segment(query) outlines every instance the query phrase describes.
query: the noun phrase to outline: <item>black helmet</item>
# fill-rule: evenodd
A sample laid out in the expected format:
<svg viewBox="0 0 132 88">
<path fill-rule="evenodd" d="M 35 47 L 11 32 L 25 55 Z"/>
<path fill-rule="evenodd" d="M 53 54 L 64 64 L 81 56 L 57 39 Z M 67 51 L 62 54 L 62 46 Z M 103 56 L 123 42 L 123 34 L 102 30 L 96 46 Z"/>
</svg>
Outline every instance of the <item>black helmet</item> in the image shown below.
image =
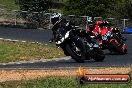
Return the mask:
<svg viewBox="0 0 132 88">
<path fill-rule="evenodd" d="M 115 33 L 119 33 L 120 32 L 119 28 L 115 28 L 117 27 L 113 28 L 112 32 Z"/>
</svg>

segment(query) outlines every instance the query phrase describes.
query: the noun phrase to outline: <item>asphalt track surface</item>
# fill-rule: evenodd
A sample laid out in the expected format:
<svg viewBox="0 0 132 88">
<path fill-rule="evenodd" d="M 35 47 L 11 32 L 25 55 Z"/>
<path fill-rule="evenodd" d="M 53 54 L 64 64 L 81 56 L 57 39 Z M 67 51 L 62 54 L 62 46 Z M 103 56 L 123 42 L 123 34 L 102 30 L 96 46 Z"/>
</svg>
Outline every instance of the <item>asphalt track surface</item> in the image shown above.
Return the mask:
<svg viewBox="0 0 132 88">
<path fill-rule="evenodd" d="M 106 55 L 106 57 L 104 61 L 102 62 L 96 62 L 93 60 L 85 61 L 85 63 L 77 63 L 69 57 L 65 57 L 59 58 L 52 60 L 43 60 L 45 59 L 38 61 L 22 62 L 11 63 L 5 64 L 0 64 L 0 69 L 39 69 L 56 68 L 75 68 L 80 66 L 87 67 L 121 67 L 132 66 L 132 34 L 124 34 L 123 37 L 124 35 L 127 39 L 126 44 L 128 51 L 129 52 L 125 55 L 111 55 L 107 50 L 105 51 Z M 45 30 L 29 29 L 22 29 L 4 28 L 0 28 L 0 38 L 4 38 L 9 39 L 7 38 L 13 39 L 29 41 L 34 41 L 42 43 L 47 43 L 51 36 L 51 31 L 49 30 Z"/>
<path fill-rule="evenodd" d="M 35 42 L 39 42 L 43 43 L 48 42 L 51 37 L 52 32 L 50 32 L 52 31 L 47 29 L 47 30 L 32 29 L 26 29 L 12 28 L 8 28 L 0 27 L 0 38 L 10 39 L 15 40 L 26 41 Z"/>
</svg>

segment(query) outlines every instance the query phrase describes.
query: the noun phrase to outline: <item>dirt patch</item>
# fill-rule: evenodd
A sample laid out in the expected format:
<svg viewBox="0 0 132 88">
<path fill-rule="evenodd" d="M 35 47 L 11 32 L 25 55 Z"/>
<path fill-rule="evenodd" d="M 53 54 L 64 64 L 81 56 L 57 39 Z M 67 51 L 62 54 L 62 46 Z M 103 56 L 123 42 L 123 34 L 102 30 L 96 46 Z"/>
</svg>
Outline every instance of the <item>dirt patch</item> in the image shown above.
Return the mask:
<svg viewBox="0 0 132 88">
<path fill-rule="evenodd" d="M 0 18 L 0 22 L 6 21 L 6 19 L 4 18 Z"/>
<path fill-rule="evenodd" d="M 10 81 L 19 80 L 27 80 L 39 78 L 43 77 L 54 76 L 68 76 L 66 77 L 76 76 L 77 74 L 77 69 L 51 69 L 47 70 L 0 70 L 0 82 Z M 129 67 L 125 67 L 121 68 L 87 68 L 86 70 L 87 74 L 128 74 L 131 70 L 131 68 Z"/>
</svg>

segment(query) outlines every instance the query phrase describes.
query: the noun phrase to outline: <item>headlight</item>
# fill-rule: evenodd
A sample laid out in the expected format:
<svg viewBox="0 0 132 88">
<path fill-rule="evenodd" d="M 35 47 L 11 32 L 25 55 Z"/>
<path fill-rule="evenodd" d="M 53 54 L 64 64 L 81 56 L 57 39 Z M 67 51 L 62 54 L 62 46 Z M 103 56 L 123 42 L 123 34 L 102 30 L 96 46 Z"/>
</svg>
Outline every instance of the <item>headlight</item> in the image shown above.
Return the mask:
<svg viewBox="0 0 132 88">
<path fill-rule="evenodd" d="M 102 35 L 102 40 L 107 40 L 107 36 L 105 34 L 103 37 Z"/>
<path fill-rule="evenodd" d="M 111 32 L 109 30 L 106 34 L 107 36 L 111 36 Z"/>
</svg>

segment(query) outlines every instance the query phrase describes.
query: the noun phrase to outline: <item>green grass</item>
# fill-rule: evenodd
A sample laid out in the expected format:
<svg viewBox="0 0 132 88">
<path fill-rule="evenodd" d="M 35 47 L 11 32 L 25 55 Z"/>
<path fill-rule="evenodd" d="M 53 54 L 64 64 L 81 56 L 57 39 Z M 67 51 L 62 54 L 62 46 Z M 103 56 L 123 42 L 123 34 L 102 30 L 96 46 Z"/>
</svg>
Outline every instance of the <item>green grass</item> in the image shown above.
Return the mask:
<svg viewBox="0 0 132 88">
<path fill-rule="evenodd" d="M 15 4 L 15 0 L 0 0 L 0 8 L 1 8 L 9 10 L 18 10 L 19 8 L 19 6 Z"/>
<path fill-rule="evenodd" d="M 24 61 L 35 60 L 44 59 L 48 59 L 60 57 L 64 56 L 63 51 L 55 46 L 56 45 L 51 44 L 47 45 L 43 44 L 33 44 L 29 42 L 28 43 L 14 42 L 2 41 L 1 39 L 0 44 L 0 63 L 14 62 L 19 61 Z"/>
<path fill-rule="evenodd" d="M 19 81 L 5 82 L 0 84 L 1 87 L 0 88 L 132 88 L 132 82 L 125 84 L 84 84 L 82 85 L 78 84 L 74 77 L 72 78 L 71 76 L 70 78 L 64 77 L 46 77 L 48 78 L 43 78 L 34 80 L 26 81 Z"/>
</svg>

